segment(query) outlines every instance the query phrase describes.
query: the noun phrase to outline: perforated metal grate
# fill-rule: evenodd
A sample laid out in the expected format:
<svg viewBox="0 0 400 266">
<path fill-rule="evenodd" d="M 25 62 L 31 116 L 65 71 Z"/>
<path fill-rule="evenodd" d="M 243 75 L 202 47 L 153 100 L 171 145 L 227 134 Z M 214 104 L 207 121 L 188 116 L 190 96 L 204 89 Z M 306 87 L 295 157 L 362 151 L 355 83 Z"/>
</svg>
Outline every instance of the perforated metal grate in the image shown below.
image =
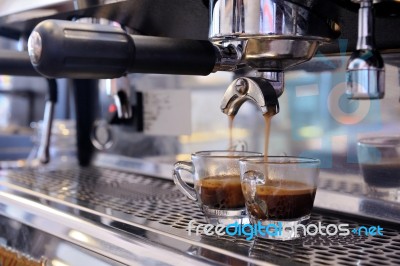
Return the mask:
<svg viewBox="0 0 400 266">
<path fill-rule="evenodd" d="M 170 181 L 107 169 L 97 168 L 92 167 L 46 172 L 27 171 L 23 172 L 11 172 L 1 177 L 2 180 L 51 196 L 55 198 L 101 211 L 112 210 L 113 215 L 124 217 L 128 216 L 144 220 L 149 226 L 154 226 L 166 232 L 173 233 L 178 231 L 187 235 L 187 226 L 190 221 L 195 219 L 197 223 L 205 223 L 201 212 L 197 205 L 183 196 Z M 353 265 L 357 264 L 368 265 L 400 265 L 400 232 L 392 226 L 384 226 L 383 236 L 360 236 L 353 234 L 345 237 L 341 236 L 308 236 L 298 240 L 284 242 L 263 240 L 247 241 L 244 236 L 240 237 L 224 236 L 209 236 L 203 235 L 202 238 L 207 244 L 219 246 L 223 243 L 224 248 L 234 251 L 238 248 L 246 249 L 248 256 L 262 260 L 292 265 L 294 263 L 324 265 Z M 369 225 L 361 221 L 336 215 L 327 215 L 316 211 L 312 216 L 312 222 L 316 224 L 320 221 L 322 225 L 346 223 L 352 228 Z"/>
</svg>

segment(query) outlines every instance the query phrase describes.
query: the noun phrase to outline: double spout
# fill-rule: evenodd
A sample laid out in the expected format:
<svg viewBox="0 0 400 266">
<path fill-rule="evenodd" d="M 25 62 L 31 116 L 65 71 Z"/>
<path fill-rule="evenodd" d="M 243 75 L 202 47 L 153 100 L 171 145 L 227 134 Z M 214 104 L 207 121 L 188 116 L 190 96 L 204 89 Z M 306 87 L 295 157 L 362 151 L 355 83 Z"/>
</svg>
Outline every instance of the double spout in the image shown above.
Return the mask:
<svg viewBox="0 0 400 266">
<path fill-rule="evenodd" d="M 223 97 L 221 104 L 221 111 L 227 115 L 232 116 L 236 115 L 238 111 L 244 102 L 249 101 L 253 102 L 259 107 L 263 115 L 273 116 L 279 112 L 279 105 L 278 98 L 283 92 L 283 80 L 276 81 L 270 80 L 261 76 L 259 77 L 241 77 L 234 80 L 228 87 Z M 279 78 L 283 76 L 280 72 Z M 268 74 L 267 76 L 272 76 Z"/>
</svg>

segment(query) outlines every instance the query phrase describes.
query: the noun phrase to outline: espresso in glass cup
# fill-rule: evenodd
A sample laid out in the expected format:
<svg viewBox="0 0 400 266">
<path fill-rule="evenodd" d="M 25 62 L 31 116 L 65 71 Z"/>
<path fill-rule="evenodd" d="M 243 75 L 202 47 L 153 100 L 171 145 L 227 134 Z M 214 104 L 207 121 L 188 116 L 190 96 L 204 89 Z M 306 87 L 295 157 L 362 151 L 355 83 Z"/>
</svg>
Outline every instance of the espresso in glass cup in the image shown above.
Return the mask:
<svg viewBox="0 0 400 266">
<path fill-rule="evenodd" d="M 282 156 L 258 156 L 240 159 L 241 182 L 245 203 L 251 224 L 261 227 L 258 231 L 257 237 L 278 240 L 291 240 L 299 237 L 307 230 L 305 226 L 309 221 L 314 202 L 317 186 L 319 171 L 320 161 L 316 159 Z"/>
<path fill-rule="evenodd" d="M 377 197 L 381 199 L 400 202 L 400 135 L 394 136 L 374 136 L 363 138 L 358 141 L 357 150 L 358 160 L 364 180 L 367 186 L 368 194 L 374 197 Z"/>
<path fill-rule="evenodd" d="M 175 183 L 182 192 L 190 199 L 197 202 L 202 210 L 208 223 L 215 225 L 221 224 L 226 225 L 237 222 L 240 224 L 248 222 L 240 178 L 239 159 L 251 156 L 257 156 L 261 153 L 242 151 L 200 151 L 191 155 L 191 162 L 179 161 L 174 164 L 174 171 L 173 175 Z M 181 177 L 181 171 L 186 171 L 190 173 L 194 182 L 194 188 L 186 184 Z"/>
</svg>

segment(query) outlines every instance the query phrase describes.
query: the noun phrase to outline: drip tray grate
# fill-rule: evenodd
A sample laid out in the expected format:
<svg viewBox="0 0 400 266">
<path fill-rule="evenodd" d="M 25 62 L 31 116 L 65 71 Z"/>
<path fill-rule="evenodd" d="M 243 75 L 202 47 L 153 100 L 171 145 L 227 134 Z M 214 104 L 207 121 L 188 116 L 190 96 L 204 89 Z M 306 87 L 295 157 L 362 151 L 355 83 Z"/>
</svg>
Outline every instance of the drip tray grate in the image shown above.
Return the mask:
<svg viewBox="0 0 400 266">
<path fill-rule="evenodd" d="M 35 191 L 64 201 L 101 212 L 114 215 L 122 219 L 131 219 L 136 222 L 140 221 L 151 227 L 170 233 L 191 238 L 188 234 L 188 224 L 191 220 L 195 220 L 195 224 L 205 224 L 202 213 L 196 204 L 183 196 L 171 181 L 114 170 L 94 167 L 42 172 L 30 170 L 5 172 L 0 175 L 0 180 L 9 183 Z M 386 223 L 383 227 L 383 236 L 360 236 L 352 233 L 347 236 L 308 236 L 298 240 L 286 242 L 263 240 L 249 241 L 243 236 L 213 236 L 201 235 L 201 242 L 216 247 L 223 247 L 234 252 L 238 252 L 252 258 L 282 264 L 304 263 L 322 265 L 352 265 L 356 264 L 369 265 L 400 265 L 400 232 L 393 226 Z M 320 212 L 313 212 L 312 217 L 312 223 L 316 224 L 320 223 L 325 226 L 329 224 L 349 224 L 349 229 L 371 225 L 360 220 L 343 216 Z M 188 252 L 208 257 L 207 251 L 199 247 L 193 247 Z M 195 237 L 194 229 L 191 234 Z"/>
</svg>

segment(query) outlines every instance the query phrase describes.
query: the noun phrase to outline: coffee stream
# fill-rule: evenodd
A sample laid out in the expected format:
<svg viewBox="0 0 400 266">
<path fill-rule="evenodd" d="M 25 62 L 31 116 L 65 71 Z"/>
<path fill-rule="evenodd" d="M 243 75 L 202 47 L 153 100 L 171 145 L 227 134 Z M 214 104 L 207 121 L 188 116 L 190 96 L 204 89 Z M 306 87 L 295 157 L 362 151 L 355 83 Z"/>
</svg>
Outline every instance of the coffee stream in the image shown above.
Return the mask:
<svg viewBox="0 0 400 266">
<path fill-rule="evenodd" d="M 264 115 L 265 124 L 264 137 L 264 157 L 267 162 L 268 151 L 269 147 L 270 129 L 271 122 L 273 115 L 270 115 L 269 112 Z M 229 146 L 228 150 L 230 151 L 234 151 L 233 138 L 233 124 L 235 116 L 236 115 L 230 115 L 228 116 L 229 122 Z"/>
<path fill-rule="evenodd" d="M 273 116 L 272 115 L 268 115 L 268 113 L 264 115 L 265 125 L 265 133 L 264 153 L 264 160 L 267 161 L 268 159 L 269 142 L 270 134 L 270 130 L 271 120 Z"/>
<path fill-rule="evenodd" d="M 313 205 L 316 190 L 317 189 L 302 182 L 289 180 L 274 180 L 274 178 L 268 175 L 268 164 L 265 164 L 265 168 L 264 173 L 267 179 L 265 184 L 254 187 L 248 185 L 242 186 L 243 193 L 250 195 L 254 193 L 255 188 L 258 203 L 253 199 L 247 202 L 250 214 L 253 218 L 262 220 L 267 218 L 272 219 L 292 219 L 301 217 L 310 213 Z M 202 198 L 203 202 L 216 208 L 237 207 L 244 203 L 239 195 L 241 187 L 237 184 L 228 182 L 223 185 L 219 184 L 219 192 L 215 188 L 205 188 L 212 185 L 208 179 L 208 186 L 203 184 L 203 193 Z M 264 115 L 265 126 L 264 133 L 264 162 L 268 161 L 269 142 L 272 116 L 270 111 Z M 233 115 L 229 117 L 229 150 L 234 151 L 233 140 L 233 123 L 235 116 Z M 227 188 L 234 196 L 228 197 Z"/>
<path fill-rule="evenodd" d="M 228 116 L 229 120 L 229 146 L 228 150 L 230 151 L 234 151 L 233 140 L 233 123 L 235 116 L 236 115 L 230 115 Z"/>
</svg>

